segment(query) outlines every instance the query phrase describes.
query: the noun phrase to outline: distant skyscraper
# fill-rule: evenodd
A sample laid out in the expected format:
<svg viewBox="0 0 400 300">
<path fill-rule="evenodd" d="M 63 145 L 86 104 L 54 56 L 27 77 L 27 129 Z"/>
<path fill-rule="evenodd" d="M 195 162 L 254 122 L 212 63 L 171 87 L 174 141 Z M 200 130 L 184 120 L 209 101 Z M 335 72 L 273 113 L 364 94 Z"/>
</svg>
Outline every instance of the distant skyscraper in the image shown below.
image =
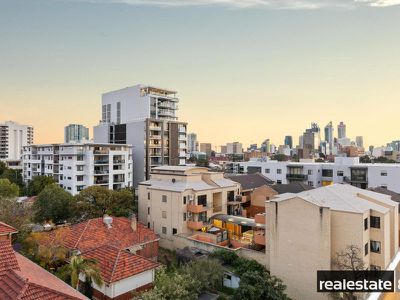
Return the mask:
<svg viewBox="0 0 400 300">
<path fill-rule="evenodd" d="M 212 144 L 210 143 L 200 143 L 200 151 L 206 153 L 206 154 L 209 158 L 211 156 L 212 148 Z"/>
<path fill-rule="evenodd" d="M 307 149 L 311 152 L 317 151 L 319 149 L 321 140 L 320 135 L 320 130 L 319 126 L 315 123 L 311 123 L 311 128 L 307 129 L 306 130 L 303 135 L 303 149 Z"/>
<path fill-rule="evenodd" d="M 359 147 L 364 147 L 363 142 L 363 136 L 357 136 L 356 139 L 356 145 Z"/>
<path fill-rule="evenodd" d="M 247 149 L 247 151 L 256 151 L 258 149 L 257 144 L 250 144 L 250 145 Z"/>
<path fill-rule="evenodd" d="M 340 122 L 339 126 L 338 124 L 338 139 L 346 138 L 346 126 L 343 122 Z"/>
<path fill-rule="evenodd" d="M 197 134 L 195 133 L 189 133 L 187 136 L 188 145 L 187 148 L 189 153 L 196 152 L 198 151 L 198 147 Z"/>
<path fill-rule="evenodd" d="M 243 152 L 243 148 L 242 143 L 238 142 L 235 142 L 231 143 L 227 143 L 227 154 L 242 154 Z"/>
<path fill-rule="evenodd" d="M 330 152 L 325 154 L 332 154 L 332 152 L 334 141 L 333 132 L 334 130 L 333 125 L 331 120 L 325 127 L 324 130 L 324 140 L 328 143 Z"/>
<path fill-rule="evenodd" d="M 28 125 L 23 125 L 16 123 L 12 121 L 8 121 L 4 123 L 0 123 L 0 160 L 20 160 L 21 158 L 22 147 L 31 145 L 33 142 L 33 127 Z"/>
<path fill-rule="evenodd" d="M 286 136 L 285 135 L 284 144 L 284 145 L 289 146 L 290 149 L 294 148 L 293 147 L 293 140 L 292 136 L 288 136 L 290 135 Z"/>
<path fill-rule="evenodd" d="M 262 143 L 261 148 L 262 152 L 270 153 L 270 139 L 267 139 Z"/>
<path fill-rule="evenodd" d="M 64 128 L 64 139 L 65 143 L 76 142 L 88 141 L 89 139 L 89 129 L 79 124 L 70 124 Z"/>
</svg>

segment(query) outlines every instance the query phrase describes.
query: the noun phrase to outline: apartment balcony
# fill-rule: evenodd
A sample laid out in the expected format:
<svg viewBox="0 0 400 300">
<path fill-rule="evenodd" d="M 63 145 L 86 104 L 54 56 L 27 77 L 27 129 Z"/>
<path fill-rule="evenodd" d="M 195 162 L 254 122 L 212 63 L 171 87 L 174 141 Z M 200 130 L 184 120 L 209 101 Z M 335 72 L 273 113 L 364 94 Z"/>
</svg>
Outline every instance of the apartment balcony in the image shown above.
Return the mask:
<svg viewBox="0 0 400 300">
<path fill-rule="evenodd" d="M 97 185 L 108 185 L 109 182 L 108 179 L 103 179 L 99 180 L 95 180 L 94 184 L 95 183 Z"/>
<path fill-rule="evenodd" d="M 150 124 L 149 129 L 150 130 L 157 131 L 161 131 L 161 127 L 157 126 L 151 126 Z"/>
<path fill-rule="evenodd" d="M 290 174 L 286 174 L 286 178 L 291 181 L 304 181 L 308 179 L 308 175 L 302 174 L 292 174 L 288 173 Z"/>
<path fill-rule="evenodd" d="M 124 164 L 125 162 L 125 160 L 123 159 L 114 159 L 113 162 L 115 164 Z"/>
<path fill-rule="evenodd" d="M 264 231 L 255 231 L 254 234 L 254 242 L 257 244 L 262 245 L 266 245 L 266 240 Z"/>
<path fill-rule="evenodd" d="M 95 160 L 94 163 L 96 165 L 107 165 L 109 164 L 109 160 Z"/>
<path fill-rule="evenodd" d="M 150 143 L 148 144 L 149 148 L 161 148 L 161 143 L 159 144 Z"/>
<path fill-rule="evenodd" d="M 161 135 L 150 135 L 149 138 L 150 139 L 160 140 L 161 139 Z"/>
<path fill-rule="evenodd" d="M 187 204 L 187 211 L 194 213 L 200 213 L 204 211 L 207 211 L 208 210 L 208 206 L 206 205 L 207 206 L 192 204 Z"/>
<path fill-rule="evenodd" d="M 187 222 L 187 226 L 189 229 L 196 230 L 201 230 L 202 228 L 206 226 L 204 222 L 200 221 L 194 221 L 188 220 Z"/>
<path fill-rule="evenodd" d="M 97 155 L 108 155 L 109 153 L 109 151 L 107 150 L 94 150 L 94 154 Z"/>
<path fill-rule="evenodd" d="M 109 171 L 107 170 L 95 170 L 94 173 L 95 176 L 104 175 L 108 175 L 109 173 Z"/>
</svg>

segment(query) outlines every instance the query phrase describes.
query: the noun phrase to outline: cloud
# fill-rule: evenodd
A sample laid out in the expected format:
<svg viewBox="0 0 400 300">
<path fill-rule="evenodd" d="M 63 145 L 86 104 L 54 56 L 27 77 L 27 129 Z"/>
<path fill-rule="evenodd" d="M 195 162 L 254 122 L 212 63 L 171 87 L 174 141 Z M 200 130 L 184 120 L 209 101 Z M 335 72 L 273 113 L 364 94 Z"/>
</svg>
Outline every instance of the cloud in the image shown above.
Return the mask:
<svg viewBox="0 0 400 300">
<path fill-rule="evenodd" d="M 400 0 L 74 0 L 77 1 L 82 1 L 96 3 L 116 3 L 132 5 L 147 5 L 167 7 L 180 6 L 221 6 L 237 8 L 262 8 L 285 9 L 304 9 L 335 8 L 354 8 L 362 6 L 379 7 L 384 7 L 400 5 Z"/>
</svg>

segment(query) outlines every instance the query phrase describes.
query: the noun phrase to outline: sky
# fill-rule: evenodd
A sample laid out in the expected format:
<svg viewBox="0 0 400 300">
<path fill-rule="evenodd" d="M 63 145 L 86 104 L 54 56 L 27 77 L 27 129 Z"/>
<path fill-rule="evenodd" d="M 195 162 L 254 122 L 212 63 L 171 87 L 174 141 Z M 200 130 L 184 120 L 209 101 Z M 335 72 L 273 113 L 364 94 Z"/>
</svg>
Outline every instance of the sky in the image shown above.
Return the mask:
<svg viewBox="0 0 400 300">
<path fill-rule="evenodd" d="M 400 137 L 398 122 L 400 107 L 400 0 L 130 0 L 0 0 L 0 121 L 11 120 L 35 126 L 35 143 L 61 142 L 63 138 L 63 127 L 70 123 L 80 123 L 91 128 L 100 120 L 101 93 L 141 83 L 177 90 L 180 100 L 179 119 L 189 123 L 189 131 L 198 133 L 199 142 L 210 142 L 215 146 L 238 140 L 246 146 L 251 143 L 260 143 L 268 137 L 276 145 L 283 144 L 284 135 L 292 135 L 296 144 L 301 133 L 315 121 L 322 129 L 330 120 L 336 125 L 341 121 L 346 122 L 348 137 L 363 136 L 366 145 L 380 146 Z"/>
</svg>

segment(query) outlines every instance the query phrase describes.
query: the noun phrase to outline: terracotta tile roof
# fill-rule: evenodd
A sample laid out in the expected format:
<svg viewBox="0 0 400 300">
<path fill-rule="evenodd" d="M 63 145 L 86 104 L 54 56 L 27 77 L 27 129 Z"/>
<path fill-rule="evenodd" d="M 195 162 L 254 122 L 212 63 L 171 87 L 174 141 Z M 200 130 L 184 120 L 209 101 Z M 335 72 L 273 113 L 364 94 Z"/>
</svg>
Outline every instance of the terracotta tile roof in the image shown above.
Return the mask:
<svg viewBox="0 0 400 300">
<path fill-rule="evenodd" d="M 103 280 L 108 283 L 112 283 L 141 273 L 156 268 L 160 265 L 153 261 L 131 253 L 127 250 L 123 250 L 111 245 L 104 245 L 82 253 L 83 256 L 87 258 L 96 259 L 97 265 L 101 272 Z"/>
<path fill-rule="evenodd" d="M 135 245 L 139 245 L 145 243 L 158 240 L 158 236 L 153 231 L 149 229 L 141 223 L 137 223 L 137 228 L 135 232 L 131 227 L 131 220 L 124 217 L 113 217 L 112 227 L 108 228 L 103 222 L 103 218 L 99 218 L 91 219 L 83 222 L 65 227 L 66 235 L 62 242 L 64 246 L 70 249 L 78 249 L 82 252 L 92 249 L 104 244 L 116 246 L 121 249 L 125 249 Z M 57 230 L 53 230 L 53 231 L 41 233 L 47 235 L 48 235 L 54 239 Z"/>
<path fill-rule="evenodd" d="M 0 276 L 10 270 L 19 270 L 18 263 L 16 259 L 14 251 L 12 248 L 10 241 L 6 240 L 7 241 L 0 241 Z"/>
<path fill-rule="evenodd" d="M 87 299 L 87 298 L 53 275 L 23 256 L 13 251 L 10 241 L 0 241 L 0 300 L 56 300 L 72 300 Z"/>
<path fill-rule="evenodd" d="M 17 229 L 16 229 L 11 226 L 0 221 L 0 235 L 5 235 L 13 233 L 17 233 L 18 232 Z"/>
</svg>

